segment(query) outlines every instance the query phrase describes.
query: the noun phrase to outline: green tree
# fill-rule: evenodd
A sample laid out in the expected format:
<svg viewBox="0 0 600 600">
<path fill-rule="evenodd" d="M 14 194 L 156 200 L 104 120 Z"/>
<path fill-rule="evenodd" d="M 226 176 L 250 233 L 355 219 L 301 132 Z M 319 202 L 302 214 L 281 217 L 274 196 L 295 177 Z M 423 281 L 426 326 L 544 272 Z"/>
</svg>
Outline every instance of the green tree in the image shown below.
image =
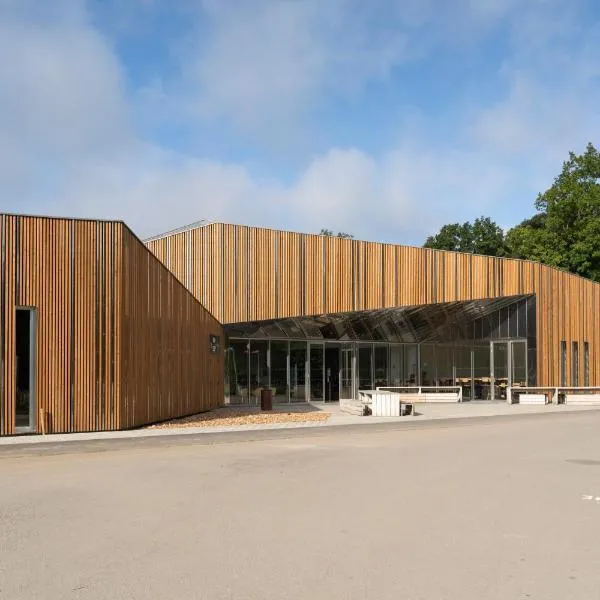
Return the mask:
<svg viewBox="0 0 600 600">
<path fill-rule="evenodd" d="M 322 229 L 320 230 L 319 235 L 327 236 L 330 237 L 334 237 L 334 233 L 332 230 L 326 229 Z M 352 239 L 354 236 L 350 234 L 343 232 L 338 232 L 335 237 L 337 237 L 347 239 Z"/>
<path fill-rule="evenodd" d="M 548 245 L 545 225 L 547 216 L 543 213 L 539 213 L 534 216 L 525 220 L 518 225 L 508 231 L 506 235 L 506 246 L 508 255 L 515 258 L 534 260 L 546 263 L 549 259 L 546 255 L 546 249 Z"/>
<path fill-rule="evenodd" d="M 461 224 L 457 223 L 444 225 L 437 234 L 427 238 L 423 247 L 497 256 L 503 256 L 505 252 L 505 243 L 503 230 L 493 221 L 488 217 L 479 217 L 473 223 L 467 222 Z"/>
<path fill-rule="evenodd" d="M 582 155 L 577 155 L 570 151 L 568 160 L 564 162 L 562 172 L 556 177 L 552 186 L 537 198 L 535 206 L 542 216 L 543 224 L 541 231 L 530 226 L 510 237 L 522 237 L 521 249 L 526 258 L 539 260 L 600 282 L 600 154 L 590 142 Z"/>
</svg>

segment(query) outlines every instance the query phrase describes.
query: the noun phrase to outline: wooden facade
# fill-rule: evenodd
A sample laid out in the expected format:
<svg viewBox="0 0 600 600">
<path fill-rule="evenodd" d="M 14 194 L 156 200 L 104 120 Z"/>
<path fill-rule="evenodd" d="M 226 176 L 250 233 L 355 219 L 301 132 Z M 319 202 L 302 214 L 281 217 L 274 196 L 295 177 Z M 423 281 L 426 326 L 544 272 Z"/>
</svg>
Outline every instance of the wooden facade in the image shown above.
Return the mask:
<svg viewBox="0 0 600 600">
<path fill-rule="evenodd" d="M 207 410 L 221 404 L 223 397 L 223 351 L 209 353 L 209 335 L 224 336 L 220 324 L 148 250 L 123 223 L 9 215 L 0 215 L 0 349 L 1 353 L 0 394 L 0 435 L 15 434 L 16 370 L 16 315 L 18 307 L 31 308 L 35 315 L 35 400 L 34 431 L 76 432 L 120 429 Z"/>
<path fill-rule="evenodd" d="M 600 329 L 595 325 L 600 319 L 600 285 L 579 277 L 535 262 L 491 257 L 250 227 L 217 223 L 211 223 L 159 236 L 146 242 L 148 247 L 222 323 L 235 323 L 295 316 L 439 303 L 535 294 L 537 309 L 537 385 L 560 385 L 560 347 L 563 340 L 569 349 L 574 341 L 579 345 L 579 383 L 584 381 L 583 343 L 588 343 L 590 385 L 600 386 Z M 571 350 L 567 354 L 567 385 L 572 381 Z"/>
</svg>

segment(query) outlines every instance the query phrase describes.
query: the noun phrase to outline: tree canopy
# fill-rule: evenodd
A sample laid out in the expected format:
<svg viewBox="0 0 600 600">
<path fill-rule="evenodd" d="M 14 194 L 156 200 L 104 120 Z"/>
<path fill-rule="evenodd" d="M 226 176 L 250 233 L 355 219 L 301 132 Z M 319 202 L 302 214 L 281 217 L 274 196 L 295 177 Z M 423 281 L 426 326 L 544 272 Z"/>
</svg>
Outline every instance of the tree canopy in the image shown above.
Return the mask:
<svg viewBox="0 0 600 600">
<path fill-rule="evenodd" d="M 504 231 L 488 217 L 480 217 L 472 223 L 466 222 L 462 224 L 456 223 L 443 226 L 438 234 L 428 237 L 424 246 L 430 248 L 499 256 L 503 256 L 505 252 Z"/>
<path fill-rule="evenodd" d="M 343 232 L 338 232 L 335 236 L 333 231 L 328 229 L 320 229 L 322 230 L 319 232 L 319 236 L 320 235 L 331 237 L 337 237 L 347 239 L 352 239 L 354 236 L 350 234 Z"/>
<path fill-rule="evenodd" d="M 535 204 L 536 214 L 506 232 L 490 219 L 482 217 L 470 223 L 444 225 L 437 234 L 426 239 L 425 247 L 499 256 L 507 256 L 538 261 L 570 271 L 600 282 L 600 152 L 590 143 L 583 154 L 579 155 L 570 152 L 568 160 L 564 162 L 562 170 L 549 189 L 538 195 Z"/>
</svg>

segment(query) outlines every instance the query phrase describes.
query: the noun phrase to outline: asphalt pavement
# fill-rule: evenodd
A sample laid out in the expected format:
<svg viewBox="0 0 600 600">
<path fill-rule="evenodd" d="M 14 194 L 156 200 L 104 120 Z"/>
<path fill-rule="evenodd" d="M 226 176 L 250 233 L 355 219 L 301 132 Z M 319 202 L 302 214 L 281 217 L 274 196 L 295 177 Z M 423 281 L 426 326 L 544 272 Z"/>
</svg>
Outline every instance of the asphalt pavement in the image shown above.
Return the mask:
<svg viewBox="0 0 600 600">
<path fill-rule="evenodd" d="M 520 598 L 598 600 L 600 589 L 600 411 L 576 413 L 402 424 L 248 432 L 218 436 L 179 436 L 6 447 L 0 452 L 0 598 L 14 600 L 207 598 L 212 600 L 333 599 L 515 599 Z"/>
</svg>

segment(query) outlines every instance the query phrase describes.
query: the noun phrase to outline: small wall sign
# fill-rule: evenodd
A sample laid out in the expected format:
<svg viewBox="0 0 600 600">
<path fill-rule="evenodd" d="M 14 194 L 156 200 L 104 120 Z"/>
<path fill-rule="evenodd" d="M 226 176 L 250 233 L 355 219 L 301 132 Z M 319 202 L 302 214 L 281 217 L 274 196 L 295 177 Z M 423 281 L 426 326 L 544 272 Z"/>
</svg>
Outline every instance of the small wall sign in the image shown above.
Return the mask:
<svg viewBox="0 0 600 600">
<path fill-rule="evenodd" d="M 209 350 L 211 354 L 218 354 L 220 345 L 220 338 L 219 336 L 210 334 L 209 337 Z"/>
</svg>

